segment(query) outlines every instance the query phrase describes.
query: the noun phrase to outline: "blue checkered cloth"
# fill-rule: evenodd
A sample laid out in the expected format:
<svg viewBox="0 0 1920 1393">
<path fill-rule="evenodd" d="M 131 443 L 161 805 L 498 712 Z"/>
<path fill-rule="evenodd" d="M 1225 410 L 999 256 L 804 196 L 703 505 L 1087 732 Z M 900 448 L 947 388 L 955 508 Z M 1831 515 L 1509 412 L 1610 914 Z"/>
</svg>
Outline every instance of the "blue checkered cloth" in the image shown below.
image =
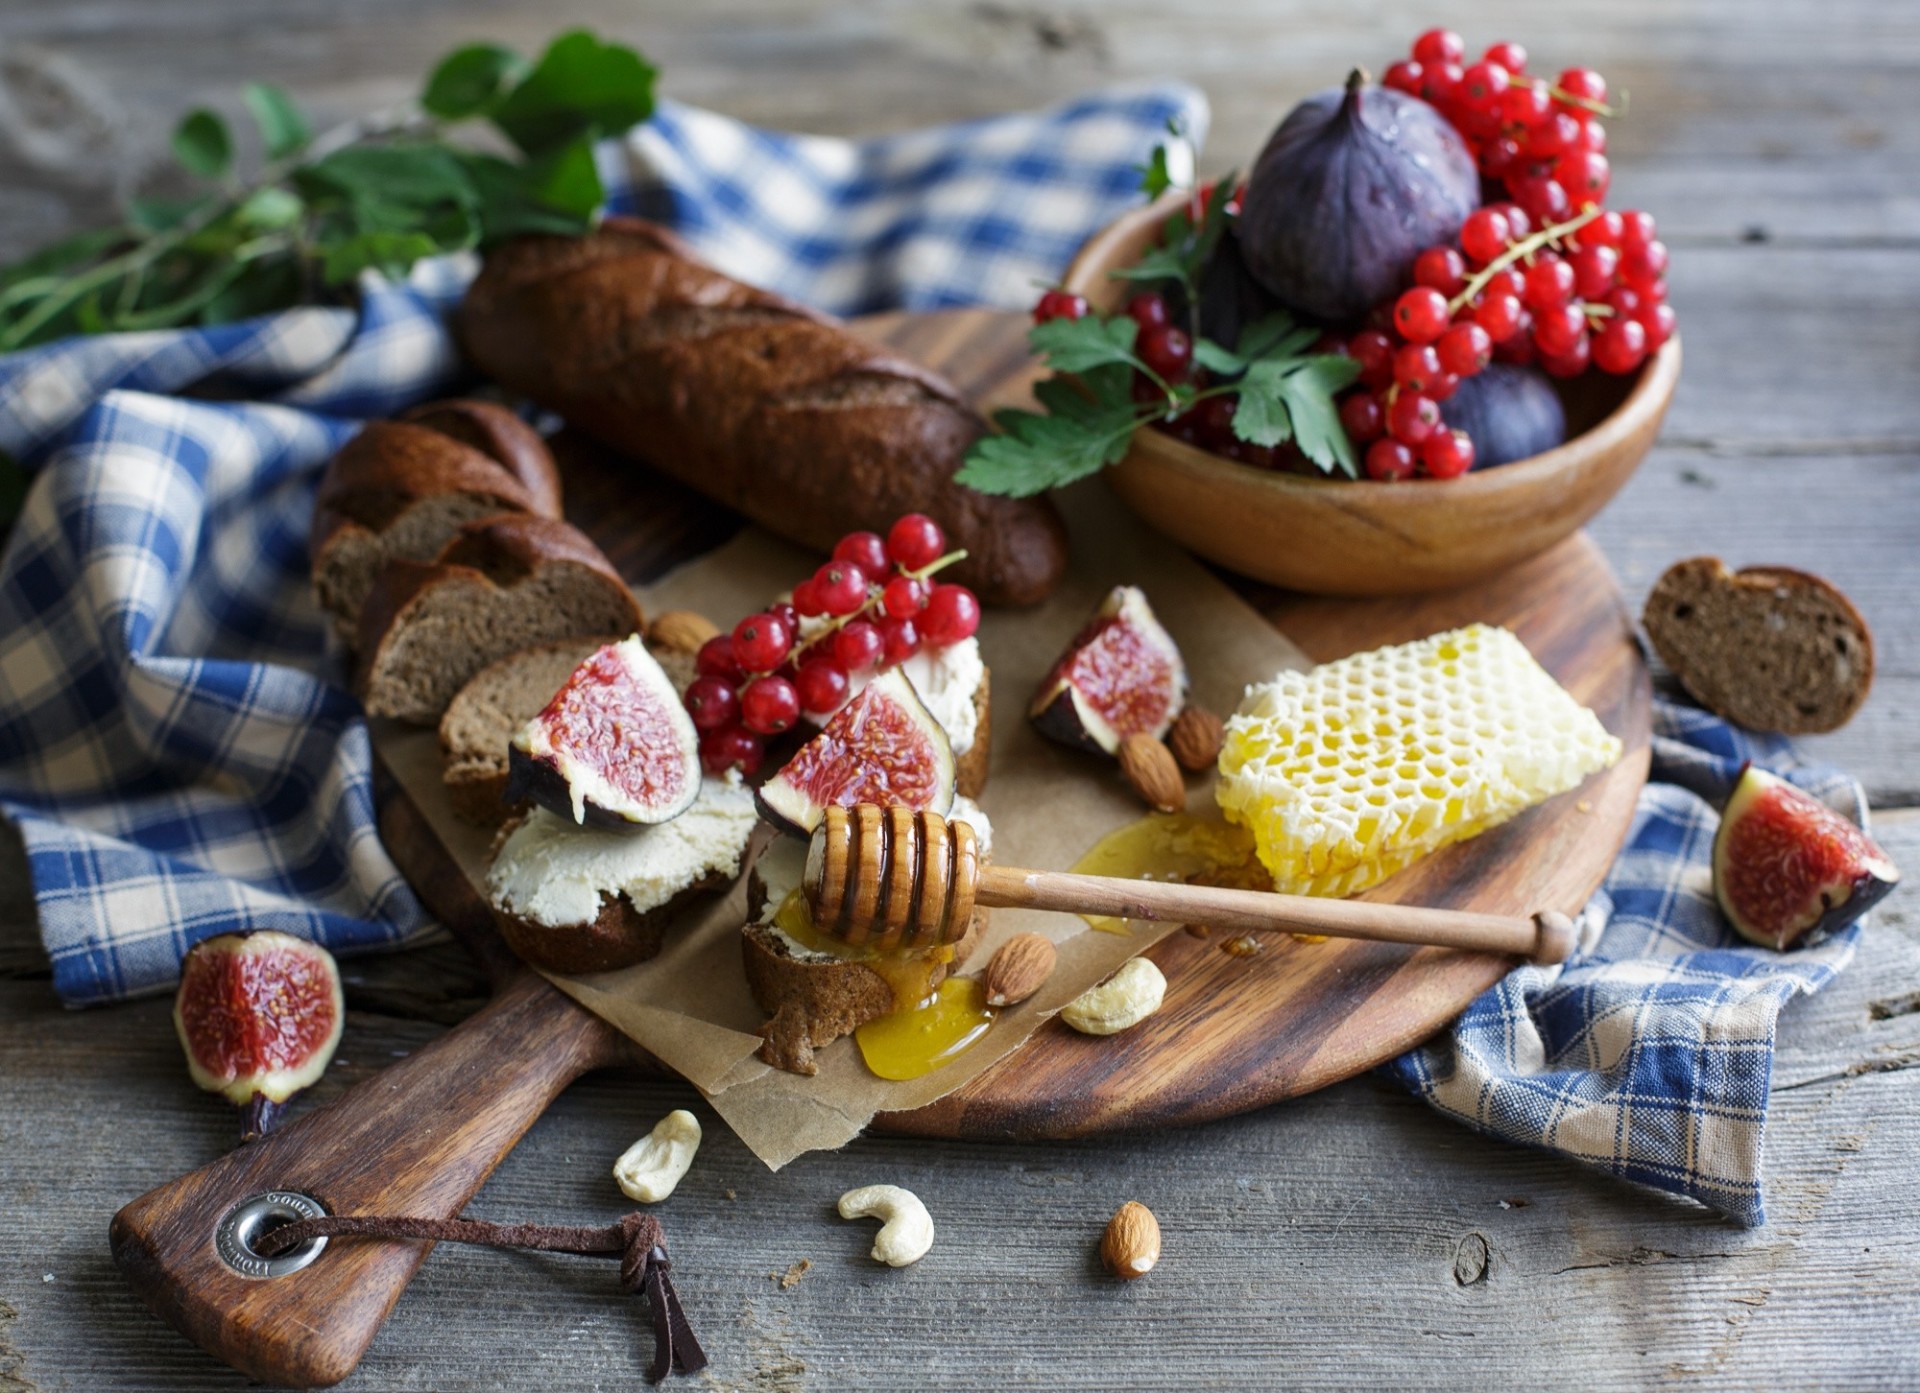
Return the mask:
<svg viewBox="0 0 1920 1393">
<path fill-rule="evenodd" d="M 444 322 L 475 270 L 471 256 L 425 262 L 402 284 L 366 278 L 357 309 L 307 308 L 220 328 L 79 339 L 0 359 L 0 447 L 36 472 L 23 513 L 0 557 L 0 806 L 23 835 L 58 994 L 76 1006 L 166 990 L 188 945 L 214 932 L 274 927 L 347 951 L 405 944 L 433 927 L 375 834 L 368 730 L 327 649 L 327 624 L 309 596 L 305 544 L 316 478 L 327 457 L 368 418 L 390 414 L 453 386 L 461 371 Z M 1791 956 L 1735 947 L 1713 910 L 1706 865 L 1714 812 L 1741 758 L 1790 764 L 1785 747 L 1757 744 L 1696 712 L 1663 704 L 1654 775 L 1621 861 L 1582 921 L 1599 942 L 1563 970 L 1522 969 L 1471 1007 L 1452 1034 L 1392 1066 L 1411 1088 L 1490 1134 L 1553 1149 L 1758 1221 L 1760 1143 L 1777 1009 L 1796 992 L 1815 990 L 1846 962 L 1857 929 Z M 1090 233 L 1135 200 L 1136 171 L 1171 118 L 1201 138 L 1207 109 L 1190 88 L 1159 86 L 1093 96 L 1055 109 L 858 142 L 774 134 L 669 102 L 633 136 L 598 152 L 613 208 L 667 220 L 727 272 L 839 313 L 980 303 L 1026 307 Z M 1834 775 L 1792 769 L 1790 778 L 1858 803 L 1858 788 Z"/>
</svg>

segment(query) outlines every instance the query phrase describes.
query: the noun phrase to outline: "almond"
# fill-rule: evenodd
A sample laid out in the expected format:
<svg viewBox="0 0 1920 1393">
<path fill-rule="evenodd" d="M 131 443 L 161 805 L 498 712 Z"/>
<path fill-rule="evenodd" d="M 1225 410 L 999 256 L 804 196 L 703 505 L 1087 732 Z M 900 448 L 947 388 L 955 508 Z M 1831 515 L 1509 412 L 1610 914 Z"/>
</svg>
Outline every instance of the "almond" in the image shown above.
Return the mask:
<svg viewBox="0 0 1920 1393">
<path fill-rule="evenodd" d="M 1138 1202 L 1129 1201 L 1116 1212 L 1106 1227 L 1100 1246 L 1101 1259 L 1108 1271 L 1121 1280 L 1130 1281 L 1144 1275 L 1158 1263 L 1161 1250 L 1161 1233 L 1156 1218 L 1150 1210 Z"/>
<path fill-rule="evenodd" d="M 1034 995 L 1054 971 L 1057 956 L 1054 944 L 1045 936 L 1032 932 L 1023 932 L 1007 940 L 994 955 L 987 967 L 984 978 L 987 1005 L 995 1007 L 1016 1004 Z"/>
<path fill-rule="evenodd" d="M 1141 733 L 1125 737 L 1117 754 L 1120 769 L 1135 792 L 1154 810 L 1168 813 L 1180 811 L 1185 805 L 1185 790 L 1181 773 L 1171 752 L 1158 740 Z"/>
<path fill-rule="evenodd" d="M 654 620 L 646 635 L 648 643 L 653 647 L 693 655 L 708 641 L 718 635 L 720 631 L 714 623 L 699 613 L 686 610 L 677 610 L 663 613 Z"/>
<path fill-rule="evenodd" d="M 1212 767 L 1218 759 L 1223 741 L 1223 724 L 1220 717 L 1204 707 L 1189 704 L 1177 717 L 1168 735 L 1168 745 L 1179 764 L 1190 772 L 1200 773 Z"/>
</svg>

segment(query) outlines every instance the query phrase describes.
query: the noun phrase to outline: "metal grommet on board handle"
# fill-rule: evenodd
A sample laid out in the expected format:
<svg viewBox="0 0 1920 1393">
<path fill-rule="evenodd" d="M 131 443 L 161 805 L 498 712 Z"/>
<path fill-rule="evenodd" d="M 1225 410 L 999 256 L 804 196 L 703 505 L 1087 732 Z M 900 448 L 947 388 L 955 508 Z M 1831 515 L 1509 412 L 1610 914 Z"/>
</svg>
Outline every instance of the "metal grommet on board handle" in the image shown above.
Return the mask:
<svg viewBox="0 0 1920 1393">
<path fill-rule="evenodd" d="M 273 1190 L 251 1196 L 233 1207 L 219 1221 L 215 1236 L 216 1249 L 222 1261 L 234 1271 L 249 1278 L 270 1279 L 300 1271 L 312 1263 L 326 1247 L 328 1240 L 324 1235 L 299 1244 L 287 1252 L 264 1257 L 255 1246 L 262 1235 L 291 1221 L 321 1217 L 328 1212 L 317 1200 L 299 1191 Z"/>
</svg>

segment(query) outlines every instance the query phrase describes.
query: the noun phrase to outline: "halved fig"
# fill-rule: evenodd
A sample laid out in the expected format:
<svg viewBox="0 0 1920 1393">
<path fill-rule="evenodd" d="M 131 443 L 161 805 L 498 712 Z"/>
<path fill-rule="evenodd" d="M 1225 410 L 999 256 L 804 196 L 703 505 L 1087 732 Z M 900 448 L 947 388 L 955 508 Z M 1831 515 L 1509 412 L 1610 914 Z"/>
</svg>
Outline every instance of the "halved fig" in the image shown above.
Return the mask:
<svg viewBox="0 0 1920 1393">
<path fill-rule="evenodd" d="M 1724 810 L 1712 851 L 1714 891 L 1724 914 L 1741 937 L 1760 945 L 1782 950 L 1853 922 L 1887 894 L 1899 880 L 1899 871 L 1861 828 L 1802 790 L 1750 764 L 1744 769 Z"/>
<path fill-rule="evenodd" d="M 903 673 L 896 667 L 875 678 L 778 772 L 758 790 L 757 799 L 765 817 L 783 830 L 806 837 L 820 824 L 826 807 L 870 803 L 949 813 L 955 794 L 955 763 L 947 733 L 930 714 Z"/>
<path fill-rule="evenodd" d="M 275 1124 L 288 1099 L 320 1079 L 339 1041 L 344 1019 L 344 1002 L 337 965 L 324 947 L 282 932 L 261 931 L 217 935 L 196 943 L 185 956 L 173 1017 L 194 1083 L 244 1108 L 243 1140 L 265 1135 Z"/>
<path fill-rule="evenodd" d="M 1144 594 L 1137 587 L 1121 586 L 1112 590 L 1038 688 L 1029 707 L 1030 718 L 1041 734 L 1072 747 L 1115 754 L 1124 739 L 1137 733 L 1162 738 L 1184 704 L 1188 685 L 1187 672 L 1178 647 L 1158 621 Z"/>
<path fill-rule="evenodd" d="M 637 635 L 601 648 L 576 668 L 554 698 L 514 736 L 510 746 L 506 801 L 527 799 L 581 825 L 620 827 L 664 823 L 687 809 L 698 796 L 701 778 L 697 733 L 673 683 Z"/>
</svg>

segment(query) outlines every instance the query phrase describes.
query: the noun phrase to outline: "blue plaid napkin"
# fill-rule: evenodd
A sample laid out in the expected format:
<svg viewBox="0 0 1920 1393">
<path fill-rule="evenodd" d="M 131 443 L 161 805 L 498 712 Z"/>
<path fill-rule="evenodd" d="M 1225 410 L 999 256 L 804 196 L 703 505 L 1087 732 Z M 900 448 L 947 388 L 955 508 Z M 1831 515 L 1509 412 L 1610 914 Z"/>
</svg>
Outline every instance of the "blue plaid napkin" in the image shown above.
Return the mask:
<svg viewBox="0 0 1920 1393">
<path fill-rule="evenodd" d="M 453 385 L 460 369 L 443 321 L 475 270 L 471 256 L 424 263 L 402 284 L 366 279 L 358 309 L 302 309 L 222 328 L 79 339 L 0 359 L 0 446 L 37 472 L 23 513 L 0 557 L 0 807 L 23 834 L 57 992 L 75 1006 L 166 990 L 189 944 L 216 932 L 276 927 L 343 951 L 402 944 L 433 927 L 375 834 L 367 728 L 327 655 L 327 626 L 308 594 L 305 542 L 315 480 L 326 458 L 368 417 L 390 414 Z M 1563 970 L 1521 970 L 1473 1005 L 1451 1035 L 1393 1065 L 1410 1088 L 1490 1134 L 1559 1151 L 1758 1221 L 1760 1144 L 1776 1011 L 1794 992 L 1815 990 L 1846 962 L 1857 928 L 1789 957 L 1733 946 L 1713 910 L 1706 863 L 1716 804 L 1745 756 L 1778 767 L 1791 757 L 1687 709 L 1663 704 L 1655 767 L 1625 854 L 1585 917 L 1590 951 Z M 1090 233 L 1134 200 L 1139 165 L 1171 117 L 1200 139 L 1208 113 L 1191 88 L 1160 86 L 1094 96 L 1054 109 L 857 142 L 775 134 L 669 102 L 633 137 L 598 152 L 613 209 L 661 217 L 728 272 L 839 313 L 977 303 L 1026 307 Z M 1824 794 L 1859 793 L 1838 775 L 1787 771 Z"/>
</svg>

